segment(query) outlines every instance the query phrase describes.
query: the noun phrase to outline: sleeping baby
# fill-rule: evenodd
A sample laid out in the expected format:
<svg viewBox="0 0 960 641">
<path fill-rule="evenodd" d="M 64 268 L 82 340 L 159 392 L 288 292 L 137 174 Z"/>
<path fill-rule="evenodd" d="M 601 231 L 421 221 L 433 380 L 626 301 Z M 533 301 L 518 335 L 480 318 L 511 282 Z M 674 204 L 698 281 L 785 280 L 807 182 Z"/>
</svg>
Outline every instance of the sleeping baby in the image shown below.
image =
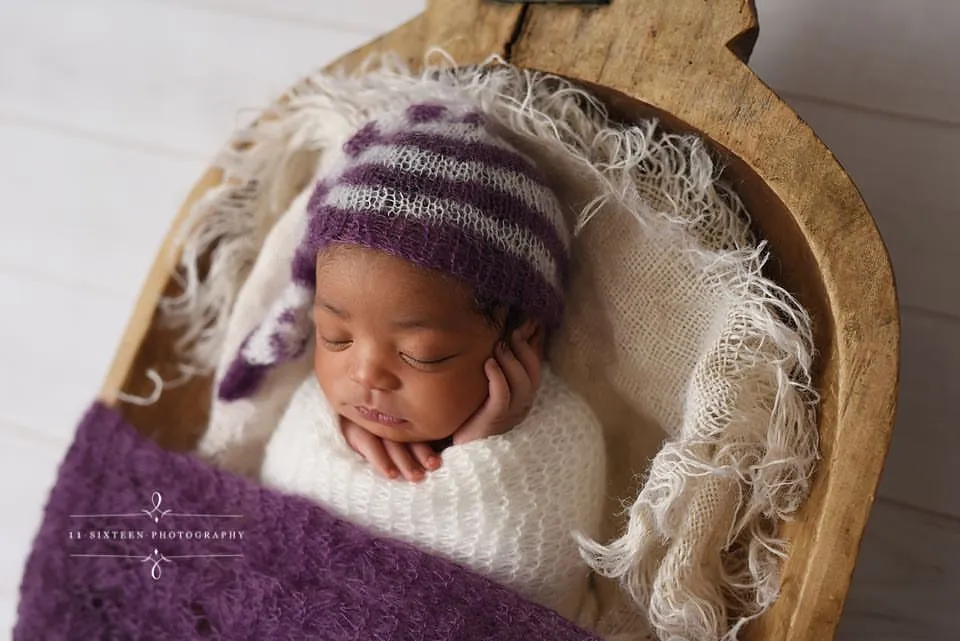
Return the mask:
<svg viewBox="0 0 960 641">
<path fill-rule="evenodd" d="M 451 103 L 419 104 L 367 123 L 344 144 L 342 160 L 316 186 L 307 205 L 308 223 L 292 264 L 293 281 L 275 310 L 252 332 L 220 382 L 221 398 L 240 398 L 264 369 L 314 350 L 313 371 L 298 387 L 267 444 L 259 477 L 266 486 L 311 498 L 345 519 L 463 564 L 584 625 L 590 625 L 589 569 L 581 559 L 575 533 L 597 539 L 604 505 L 605 447 L 601 427 L 591 410 L 544 361 L 545 344 L 561 321 L 571 242 L 561 206 L 532 161 L 504 140 L 474 107 Z"/>
</svg>

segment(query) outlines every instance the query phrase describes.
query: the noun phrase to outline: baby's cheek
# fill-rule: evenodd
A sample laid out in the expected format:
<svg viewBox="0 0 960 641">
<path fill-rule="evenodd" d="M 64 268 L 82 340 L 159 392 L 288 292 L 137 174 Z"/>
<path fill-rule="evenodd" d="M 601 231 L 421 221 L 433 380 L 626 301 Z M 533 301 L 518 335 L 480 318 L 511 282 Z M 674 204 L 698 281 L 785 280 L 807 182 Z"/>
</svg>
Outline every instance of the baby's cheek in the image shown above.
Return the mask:
<svg viewBox="0 0 960 641">
<path fill-rule="evenodd" d="M 469 375 L 461 378 L 446 392 L 445 397 L 453 407 L 451 410 L 458 414 L 461 419 L 461 423 L 478 409 L 485 400 L 488 393 L 488 383 L 485 376 Z"/>
<path fill-rule="evenodd" d="M 460 376 L 442 382 L 438 381 L 424 389 L 420 404 L 425 418 L 436 438 L 444 438 L 450 435 L 478 409 L 487 396 L 487 383 L 485 377 L 480 378 L 473 376 Z"/>
<path fill-rule="evenodd" d="M 333 363 L 329 353 L 319 350 L 315 353 L 314 368 L 313 373 L 319 384 L 324 394 L 330 402 L 335 404 L 341 400 L 338 391 L 342 389 L 344 385 L 344 376 Z"/>
</svg>

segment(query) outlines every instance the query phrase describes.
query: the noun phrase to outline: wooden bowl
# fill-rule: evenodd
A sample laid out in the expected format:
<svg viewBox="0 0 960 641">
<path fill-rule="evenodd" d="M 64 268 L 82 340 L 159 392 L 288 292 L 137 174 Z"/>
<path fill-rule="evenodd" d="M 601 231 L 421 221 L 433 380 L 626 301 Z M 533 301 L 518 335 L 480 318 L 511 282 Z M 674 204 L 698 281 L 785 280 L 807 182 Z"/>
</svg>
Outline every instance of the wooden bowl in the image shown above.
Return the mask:
<svg viewBox="0 0 960 641">
<path fill-rule="evenodd" d="M 459 64 L 478 63 L 495 52 L 516 65 L 560 75 L 591 88 L 620 118 L 658 117 L 667 128 L 701 133 L 721 156 L 760 233 L 769 241 L 775 260 L 773 276 L 797 297 L 813 317 L 817 350 L 816 383 L 823 396 L 819 419 L 822 456 L 808 501 L 784 533 L 790 544 L 790 555 L 782 570 L 782 593 L 775 605 L 750 625 L 745 638 L 769 641 L 826 641 L 834 637 L 892 432 L 899 364 L 899 316 L 892 271 L 886 250 L 859 192 L 832 154 L 801 119 L 745 65 L 759 31 L 753 0 L 614 0 L 607 6 L 577 6 L 573 3 L 519 5 L 478 0 L 433 0 L 422 15 L 330 64 L 350 70 L 374 52 L 391 50 L 403 55 L 415 69 L 430 46 L 444 47 Z M 120 402 L 121 393 L 148 395 L 152 384 L 142 375 L 149 366 L 173 379 L 173 337 L 157 323 L 157 305 L 162 293 L 175 291 L 172 235 L 167 238 L 145 284 L 99 397 L 119 409 L 138 429 L 172 450 L 190 450 L 208 411 L 210 380 L 198 379 L 165 393 L 157 404 L 141 406 Z M 173 224 L 174 230 L 198 197 L 222 178 L 212 169 L 199 180 Z"/>
</svg>

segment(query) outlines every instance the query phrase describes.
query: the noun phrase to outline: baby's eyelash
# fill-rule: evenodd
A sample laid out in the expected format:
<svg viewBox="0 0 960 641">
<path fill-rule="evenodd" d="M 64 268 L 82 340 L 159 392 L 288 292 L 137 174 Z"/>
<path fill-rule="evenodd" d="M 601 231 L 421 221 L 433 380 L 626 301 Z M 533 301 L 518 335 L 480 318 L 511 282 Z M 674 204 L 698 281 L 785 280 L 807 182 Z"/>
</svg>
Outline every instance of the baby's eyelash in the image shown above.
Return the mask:
<svg viewBox="0 0 960 641">
<path fill-rule="evenodd" d="M 327 337 L 320 336 L 320 340 L 325 344 L 331 347 L 337 348 L 346 346 L 353 341 L 350 340 L 336 341 L 325 338 Z"/>
<path fill-rule="evenodd" d="M 422 366 L 427 367 L 440 364 L 450 360 L 458 355 L 454 354 L 440 358 L 427 360 L 419 359 L 408 354 L 400 352 L 400 356 L 414 366 Z M 344 350 L 352 344 L 352 339 L 342 340 L 332 340 L 318 334 L 319 340 L 330 349 L 335 350 Z"/>
<path fill-rule="evenodd" d="M 437 359 L 426 360 L 418 359 L 410 355 L 406 354 L 401 354 L 404 358 L 418 365 L 426 365 L 426 366 L 439 364 L 449 360 L 455 356 L 455 355 L 448 356 Z"/>
</svg>

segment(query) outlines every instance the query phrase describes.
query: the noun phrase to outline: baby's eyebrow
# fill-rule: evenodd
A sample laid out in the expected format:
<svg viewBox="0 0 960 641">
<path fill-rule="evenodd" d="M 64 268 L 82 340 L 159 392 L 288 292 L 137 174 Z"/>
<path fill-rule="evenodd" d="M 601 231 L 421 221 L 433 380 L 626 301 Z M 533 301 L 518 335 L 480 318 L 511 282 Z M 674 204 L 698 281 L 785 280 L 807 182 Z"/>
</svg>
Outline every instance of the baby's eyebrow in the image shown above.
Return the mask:
<svg viewBox="0 0 960 641">
<path fill-rule="evenodd" d="M 441 330 L 446 329 L 444 325 L 427 318 L 422 318 L 414 317 L 394 320 L 392 324 L 399 329 L 426 329 Z"/>
<path fill-rule="evenodd" d="M 320 299 L 315 299 L 314 304 L 314 308 L 320 308 L 325 309 L 330 312 L 339 317 L 345 319 L 350 316 L 344 311 L 332 305 L 327 302 Z"/>
<path fill-rule="evenodd" d="M 411 330 L 421 329 L 425 330 L 447 331 L 449 328 L 447 324 L 430 318 L 422 317 L 411 317 L 407 318 L 394 319 L 391 323 L 396 329 Z M 350 318 L 350 315 L 345 311 L 320 298 L 314 299 L 314 309 L 318 308 L 326 310 L 338 317 L 345 320 Z"/>
</svg>

